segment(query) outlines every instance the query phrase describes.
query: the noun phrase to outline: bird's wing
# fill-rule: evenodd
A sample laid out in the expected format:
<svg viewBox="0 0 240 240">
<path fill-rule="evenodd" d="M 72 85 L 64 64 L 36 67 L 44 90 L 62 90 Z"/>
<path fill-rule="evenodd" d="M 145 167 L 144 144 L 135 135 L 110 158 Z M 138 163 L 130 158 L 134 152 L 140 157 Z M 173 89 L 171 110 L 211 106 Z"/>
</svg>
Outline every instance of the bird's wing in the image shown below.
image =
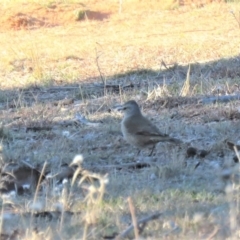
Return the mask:
<svg viewBox="0 0 240 240">
<path fill-rule="evenodd" d="M 136 132 L 137 135 L 152 136 L 167 137 L 168 135 L 163 133 L 152 123 L 147 119 L 145 117 L 144 122 L 144 124 L 140 124 Z"/>
<path fill-rule="evenodd" d="M 147 131 L 140 131 L 136 132 L 136 135 L 149 136 L 158 137 L 156 136 L 161 137 L 168 137 L 168 135 L 163 133 L 158 132 L 158 133 L 151 132 Z"/>
</svg>

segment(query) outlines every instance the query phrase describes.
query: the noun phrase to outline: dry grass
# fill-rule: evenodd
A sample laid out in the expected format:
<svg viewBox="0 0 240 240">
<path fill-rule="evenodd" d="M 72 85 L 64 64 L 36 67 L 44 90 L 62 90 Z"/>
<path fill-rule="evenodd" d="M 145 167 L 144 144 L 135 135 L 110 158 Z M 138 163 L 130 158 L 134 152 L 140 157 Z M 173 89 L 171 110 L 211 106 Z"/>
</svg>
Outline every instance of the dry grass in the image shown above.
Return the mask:
<svg viewBox="0 0 240 240">
<path fill-rule="evenodd" d="M 2 205 L 1 232 L 10 235 L 18 235 L 20 239 L 98 239 L 116 236 L 128 228 L 131 223 L 157 212 L 163 213 L 158 219 L 149 222 L 140 235 L 147 239 L 224 239 L 237 237 L 239 225 L 239 169 L 232 159 L 235 153 L 227 148 L 225 141 L 237 142 L 239 138 L 239 101 L 204 105 L 198 100 L 207 95 L 218 96 L 239 93 L 239 32 L 238 22 L 229 11 L 239 13 L 240 4 L 213 3 L 202 7 L 175 7 L 170 0 L 168 6 L 162 6 L 162 1 L 123 1 L 120 14 L 120 4 L 116 1 L 82 1 L 81 8 L 76 1 L 55 2 L 55 16 L 48 1 L 20 1 L 4 1 L 0 22 L 4 23 L 6 8 L 10 18 L 19 11 L 28 14 L 35 13 L 38 19 L 41 13 L 49 9 L 45 24 L 38 26 L 32 25 L 23 29 L 9 29 L 9 25 L 1 25 L 0 48 L 2 59 L 0 63 L 1 80 L 0 87 L 1 154 L 3 162 L 24 160 L 39 168 L 46 160 L 52 173 L 58 173 L 61 163 L 70 163 L 76 154 L 83 154 L 84 160 L 79 168 L 82 175 L 74 180 L 75 184 L 66 183 L 61 187 L 54 183 L 50 188 L 42 187 L 34 194 L 5 198 L 2 194 Z M 191 146 L 210 152 L 204 159 L 198 155 L 191 158 L 186 158 L 186 146 L 178 147 L 168 144 L 159 144 L 152 158 L 147 157 L 147 152 L 142 152 L 140 156 L 136 156 L 137 150 L 129 146 L 123 141 L 120 130 L 121 113 L 113 111 L 113 106 L 130 99 L 137 100 L 146 114 L 162 131 L 182 139 Z M 49 221 L 34 218 L 34 212 L 54 212 L 54 218 Z M 92 125 L 74 123 L 74 117 L 77 113 L 98 124 Z M 122 166 L 138 161 L 149 162 L 151 167 L 133 169 Z M 85 11 L 85 18 L 76 22 L 76 11 Z M 140 233 L 136 228 L 128 236 L 132 239 Z M 127 199 L 131 196 L 130 209 Z M 201 166 L 194 169 L 199 161 Z"/>
<path fill-rule="evenodd" d="M 109 17 L 102 21 L 90 20 L 78 22 L 71 20 L 65 20 L 65 27 L 45 28 L 37 29 L 26 34 L 26 31 L 9 31 L 1 33 L 0 49 L 3 54 L 0 68 L 2 73 L 2 78 L 8 75 L 8 81 L 2 81 L 1 88 L 12 86 L 21 87 L 35 83 L 55 85 L 64 82 L 71 82 L 95 79 L 99 74 L 96 64 L 97 56 L 102 73 L 110 81 L 115 74 L 122 73 L 130 70 L 147 69 L 159 70 L 162 59 L 167 64 L 186 64 L 198 61 L 205 61 L 233 56 L 238 54 L 238 41 L 239 35 L 238 24 L 230 12 L 230 9 L 238 13 L 238 5 L 214 4 L 210 5 L 205 8 L 197 8 L 190 11 L 180 9 L 166 12 L 158 10 L 158 4 L 153 8 L 155 1 L 143 10 L 142 3 L 129 5 L 120 15 L 117 11 L 117 2 L 115 7 L 111 5 L 104 12 L 110 12 Z M 92 2 L 86 5 L 91 11 L 101 12 L 106 5 Z"/>
</svg>

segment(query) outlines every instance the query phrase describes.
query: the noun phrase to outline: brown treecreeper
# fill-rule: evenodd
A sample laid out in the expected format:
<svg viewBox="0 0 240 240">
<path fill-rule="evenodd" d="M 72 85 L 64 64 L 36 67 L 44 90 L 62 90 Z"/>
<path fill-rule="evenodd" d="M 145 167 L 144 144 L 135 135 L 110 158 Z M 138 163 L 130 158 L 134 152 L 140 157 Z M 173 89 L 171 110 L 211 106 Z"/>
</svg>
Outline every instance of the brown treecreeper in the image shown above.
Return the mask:
<svg viewBox="0 0 240 240">
<path fill-rule="evenodd" d="M 159 142 L 172 142 L 178 144 L 182 142 L 181 140 L 171 137 L 168 135 L 161 132 L 150 120 L 143 116 L 139 107 L 136 101 L 131 100 L 122 105 L 117 107 L 118 110 L 122 110 L 124 114 L 124 117 L 121 123 L 121 129 L 124 139 L 130 144 L 139 148 L 138 155 L 142 148 L 152 147 L 151 151 L 149 156 L 152 156 L 155 146 Z"/>
</svg>

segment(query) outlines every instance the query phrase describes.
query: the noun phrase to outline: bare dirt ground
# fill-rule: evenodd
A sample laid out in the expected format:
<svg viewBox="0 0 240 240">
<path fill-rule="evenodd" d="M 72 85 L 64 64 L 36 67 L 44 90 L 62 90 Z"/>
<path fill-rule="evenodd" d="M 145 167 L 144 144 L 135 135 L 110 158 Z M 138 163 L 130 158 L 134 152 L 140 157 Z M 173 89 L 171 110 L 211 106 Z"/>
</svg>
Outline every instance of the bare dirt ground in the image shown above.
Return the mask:
<svg viewBox="0 0 240 240">
<path fill-rule="evenodd" d="M 0 64 L 0 97 L 2 153 L 2 166 L 11 162 L 11 167 L 2 167 L 2 209 L 1 228 L 2 238 L 21 239 L 114 239 L 128 228 L 134 221 L 159 213 L 156 218 L 148 219 L 145 225 L 128 233 L 123 237 L 138 238 L 138 234 L 145 239 L 235 239 L 239 238 L 239 178 L 238 159 L 228 141 L 238 145 L 240 130 L 240 115 L 239 100 L 223 102 L 221 97 L 239 95 L 240 87 L 239 48 L 240 44 L 239 13 L 240 5 L 235 3 L 215 3 L 179 7 L 175 4 L 164 5 L 162 1 L 124 1 L 121 6 L 119 2 L 109 1 L 104 2 L 91 0 L 79 2 L 24 2 L 18 1 L 13 4 L 4 1 L 0 9 L 0 49 L 2 60 Z M 137 157 L 137 150 L 123 141 L 120 129 L 121 113 L 114 110 L 114 106 L 134 98 L 140 105 L 144 113 L 164 132 L 184 140 L 185 145 L 158 144 L 153 157 L 148 157 L 148 151 L 144 151 Z M 84 160 L 77 170 L 68 166 L 76 154 L 82 154 Z M 75 184 L 71 187 L 71 180 L 59 186 L 63 178 L 72 177 L 79 169 L 81 177 L 74 179 Z M 22 185 L 34 185 L 44 179 L 37 189 L 25 190 Z M 53 183 L 45 180 L 46 172 L 52 173 Z M 5 184 L 6 172 L 10 173 L 11 184 Z M 5 194 L 16 188 L 19 193 Z M 195 154 L 189 147 L 198 150 Z M 216 101 L 208 102 L 213 96 Z"/>
</svg>

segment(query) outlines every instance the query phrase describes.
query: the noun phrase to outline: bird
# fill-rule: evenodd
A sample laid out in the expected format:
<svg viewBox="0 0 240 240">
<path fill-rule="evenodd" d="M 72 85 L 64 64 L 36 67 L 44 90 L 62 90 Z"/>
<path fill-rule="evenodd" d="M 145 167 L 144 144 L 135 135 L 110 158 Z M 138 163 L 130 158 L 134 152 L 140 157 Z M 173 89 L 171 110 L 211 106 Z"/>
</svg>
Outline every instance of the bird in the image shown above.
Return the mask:
<svg viewBox="0 0 240 240">
<path fill-rule="evenodd" d="M 39 181 L 41 173 L 37 169 L 32 167 L 28 165 L 21 165 L 17 163 L 11 162 L 9 163 L 4 165 L 2 169 L 1 170 L 1 178 L 0 185 L 2 185 L 2 188 L 0 188 L 0 193 L 9 193 L 12 191 L 16 191 L 16 193 L 20 195 L 30 189 L 35 189 Z M 41 180 L 42 180 L 46 179 L 44 175 L 42 175 Z"/>
<path fill-rule="evenodd" d="M 123 136 L 127 143 L 138 148 L 139 148 L 138 155 L 142 149 L 148 147 L 152 147 L 151 151 L 149 156 L 152 156 L 155 146 L 159 142 L 171 142 L 177 144 L 181 143 L 182 141 L 178 139 L 171 137 L 168 135 L 163 133 L 147 118 L 143 115 L 139 107 L 139 106 L 135 100 L 131 100 L 117 107 L 117 111 L 123 111 L 124 116 L 121 122 L 121 129 Z"/>
</svg>

